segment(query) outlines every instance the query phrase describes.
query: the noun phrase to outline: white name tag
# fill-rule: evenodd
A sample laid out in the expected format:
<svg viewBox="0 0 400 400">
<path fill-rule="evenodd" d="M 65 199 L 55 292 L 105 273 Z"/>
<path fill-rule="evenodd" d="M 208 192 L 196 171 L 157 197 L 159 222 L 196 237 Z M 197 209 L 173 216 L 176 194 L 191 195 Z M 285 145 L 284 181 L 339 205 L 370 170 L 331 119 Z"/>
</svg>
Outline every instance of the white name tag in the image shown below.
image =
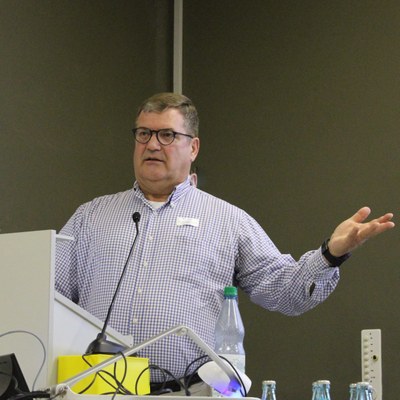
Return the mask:
<svg viewBox="0 0 400 400">
<path fill-rule="evenodd" d="M 200 226 L 199 225 L 199 219 L 195 218 L 185 217 L 177 217 L 177 226 L 181 226 L 188 225 L 196 227 Z"/>
</svg>

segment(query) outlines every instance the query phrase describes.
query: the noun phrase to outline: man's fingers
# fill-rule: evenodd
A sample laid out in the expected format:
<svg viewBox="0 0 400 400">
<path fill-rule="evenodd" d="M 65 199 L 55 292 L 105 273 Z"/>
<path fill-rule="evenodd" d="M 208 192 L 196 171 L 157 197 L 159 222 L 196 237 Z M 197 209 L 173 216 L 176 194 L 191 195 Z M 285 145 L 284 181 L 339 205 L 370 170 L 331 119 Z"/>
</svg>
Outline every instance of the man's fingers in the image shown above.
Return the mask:
<svg viewBox="0 0 400 400">
<path fill-rule="evenodd" d="M 388 213 L 378 218 L 377 220 L 379 223 L 383 223 L 391 221 L 393 217 L 393 214 L 392 213 Z"/>
<path fill-rule="evenodd" d="M 381 218 L 378 219 L 370 222 L 364 225 L 363 229 L 360 230 L 359 235 L 359 236 L 363 242 L 364 241 L 381 233 L 382 233 L 387 230 L 392 228 L 396 225 L 395 224 L 389 220 L 385 219 L 382 221 Z"/>
<path fill-rule="evenodd" d="M 364 221 L 370 214 L 371 213 L 371 209 L 368 207 L 363 207 L 357 211 L 351 218 L 354 222 L 360 223 Z"/>
</svg>

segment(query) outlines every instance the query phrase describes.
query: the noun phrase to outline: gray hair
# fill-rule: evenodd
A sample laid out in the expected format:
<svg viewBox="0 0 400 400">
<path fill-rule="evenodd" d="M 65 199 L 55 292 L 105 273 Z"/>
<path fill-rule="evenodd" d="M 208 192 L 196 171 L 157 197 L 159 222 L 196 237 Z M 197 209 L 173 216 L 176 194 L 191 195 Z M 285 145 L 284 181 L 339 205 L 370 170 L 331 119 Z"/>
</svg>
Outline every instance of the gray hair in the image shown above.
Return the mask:
<svg viewBox="0 0 400 400">
<path fill-rule="evenodd" d="M 141 112 L 151 112 L 160 113 L 168 109 L 177 109 L 183 117 L 185 126 L 187 130 L 187 133 L 197 137 L 199 134 L 199 117 L 196 108 L 191 100 L 187 97 L 181 94 L 166 92 L 156 94 L 145 100 L 139 108 L 137 114 L 137 118 Z"/>
</svg>

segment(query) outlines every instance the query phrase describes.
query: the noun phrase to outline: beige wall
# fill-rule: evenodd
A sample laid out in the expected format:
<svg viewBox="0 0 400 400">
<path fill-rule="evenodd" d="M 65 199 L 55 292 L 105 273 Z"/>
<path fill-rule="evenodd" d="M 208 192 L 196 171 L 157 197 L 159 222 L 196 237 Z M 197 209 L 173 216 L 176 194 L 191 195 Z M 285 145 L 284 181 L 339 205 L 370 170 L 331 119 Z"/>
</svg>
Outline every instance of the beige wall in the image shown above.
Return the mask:
<svg viewBox="0 0 400 400">
<path fill-rule="evenodd" d="M 197 164 L 201 187 L 243 208 L 257 219 L 282 251 L 298 257 L 307 250 L 317 248 L 338 222 L 353 214 L 360 206 L 370 205 L 375 216 L 390 210 L 399 215 L 400 81 L 400 10 L 398 2 L 307 1 L 211 1 L 193 0 L 184 4 L 184 91 L 196 102 L 201 114 L 200 133 L 202 148 Z M 241 294 L 241 307 L 246 325 L 247 371 L 253 380 L 252 396 L 260 396 L 262 379 L 277 379 L 279 399 L 310 399 L 312 381 L 320 378 L 332 380 L 332 399 L 347 398 L 348 384 L 361 379 L 360 329 L 382 328 L 384 398 L 394 397 L 398 391 L 398 339 L 400 335 L 399 265 L 397 252 L 400 231 L 396 229 L 365 245 L 342 268 L 342 279 L 335 293 L 322 306 L 302 316 L 293 318 L 267 312 L 249 302 L 244 293 Z"/>
<path fill-rule="evenodd" d="M 0 207 L 0 233 L 44 229 L 60 229 L 78 205 L 96 196 L 126 189 L 133 181 L 132 153 L 133 139 L 131 134 L 137 106 L 145 98 L 158 91 L 172 90 L 172 12 L 171 1 L 125 1 L 91 0 L 87 1 L 49 0 L 28 1 L 0 0 L 0 174 L 1 184 Z"/>
</svg>

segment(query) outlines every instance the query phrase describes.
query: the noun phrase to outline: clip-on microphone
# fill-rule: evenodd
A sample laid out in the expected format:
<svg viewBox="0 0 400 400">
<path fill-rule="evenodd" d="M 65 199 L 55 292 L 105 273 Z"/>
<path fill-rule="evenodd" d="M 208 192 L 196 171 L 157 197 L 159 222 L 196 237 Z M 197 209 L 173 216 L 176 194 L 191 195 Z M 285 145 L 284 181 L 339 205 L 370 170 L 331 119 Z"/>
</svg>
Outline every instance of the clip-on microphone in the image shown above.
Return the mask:
<svg viewBox="0 0 400 400">
<path fill-rule="evenodd" d="M 127 269 L 128 263 L 130 259 L 139 232 L 138 228 L 138 224 L 140 220 L 140 212 L 133 212 L 132 218 L 135 223 L 136 227 L 136 235 L 131 247 L 115 292 L 113 297 L 101 332 L 97 336 L 95 340 L 90 343 L 86 351 L 85 355 L 96 354 L 116 354 L 125 350 L 126 350 L 126 347 L 114 342 L 107 340 L 106 331 L 109 321 L 112 310 L 117 296 L 119 292 L 121 284 Z"/>
</svg>

